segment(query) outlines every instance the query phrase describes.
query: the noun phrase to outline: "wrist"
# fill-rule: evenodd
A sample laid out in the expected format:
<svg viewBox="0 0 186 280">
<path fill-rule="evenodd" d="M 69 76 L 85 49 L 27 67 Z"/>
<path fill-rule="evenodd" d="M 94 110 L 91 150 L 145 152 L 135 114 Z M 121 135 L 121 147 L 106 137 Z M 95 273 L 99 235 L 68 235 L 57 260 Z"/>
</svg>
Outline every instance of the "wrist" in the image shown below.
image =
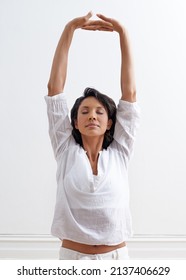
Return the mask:
<svg viewBox="0 0 186 280">
<path fill-rule="evenodd" d="M 73 20 L 69 22 L 68 22 L 65 27 L 65 29 L 66 29 L 71 32 L 74 32 L 76 29 L 76 27 L 73 21 Z"/>
<path fill-rule="evenodd" d="M 124 26 L 121 25 L 121 27 L 120 25 L 117 31 L 119 34 L 120 35 L 126 35 L 127 33 L 127 31 Z"/>
</svg>

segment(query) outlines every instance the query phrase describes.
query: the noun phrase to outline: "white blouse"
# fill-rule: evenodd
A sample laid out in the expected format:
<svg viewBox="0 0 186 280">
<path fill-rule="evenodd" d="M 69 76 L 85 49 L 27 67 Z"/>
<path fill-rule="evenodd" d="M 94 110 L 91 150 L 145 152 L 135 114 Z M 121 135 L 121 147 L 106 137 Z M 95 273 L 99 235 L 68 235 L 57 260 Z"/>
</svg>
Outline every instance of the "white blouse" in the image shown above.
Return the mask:
<svg viewBox="0 0 186 280">
<path fill-rule="evenodd" d="M 53 235 L 62 240 L 66 239 L 86 244 L 95 245 L 115 245 L 127 240 L 131 236 L 132 232 L 131 216 L 129 206 L 129 196 L 128 177 L 127 172 L 129 159 L 131 155 L 133 148 L 134 139 L 139 122 L 139 108 L 136 102 L 132 103 L 120 100 L 117 110 L 117 118 L 115 128 L 114 139 L 108 148 L 100 151 L 98 161 L 98 175 L 93 175 L 90 163 L 85 151 L 80 145 L 76 143 L 71 133 L 72 132 L 65 95 L 64 93 L 51 97 L 45 95 L 49 122 L 49 133 L 55 156 L 57 163 L 57 188 L 56 203 L 51 231 Z"/>
</svg>

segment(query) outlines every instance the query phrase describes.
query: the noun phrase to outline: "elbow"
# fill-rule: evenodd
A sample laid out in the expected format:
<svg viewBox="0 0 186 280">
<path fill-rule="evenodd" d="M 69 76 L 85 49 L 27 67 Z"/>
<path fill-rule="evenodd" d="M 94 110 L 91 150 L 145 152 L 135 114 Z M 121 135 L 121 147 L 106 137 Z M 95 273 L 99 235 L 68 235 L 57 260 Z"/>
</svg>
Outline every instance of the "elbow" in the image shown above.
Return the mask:
<svg viewBox="0 0 186 280">
<path fill-rule="evenodd" d="M 47 85 L 48 91 L 48 96 L 53 96 L 63 92 L 63 87 L 61 86 L 56 85 L 56 83 L 52 83 L 50 80 Z"/>
<path fill-rule="evenodd" d="M 130 94 L 130 102 L 133 102 L 131 103 L 136 102 L 136 90 L 133 90 Z"/>
<path fill-rule="evenodd" d="M 122 99 L 122 100 L 127 101 L 132 103 L 136 102 L 136 89 L 128 89 L 126 90 L 127 89 L 123 90 Z"/>
<path fill-rule="evenodd" d="M 52 96 L 54 92 L 54 90 L 52 84 L 51 85 L 50 80 L 47 85 L 48 91 L 48 96 Z"/>
</svg>

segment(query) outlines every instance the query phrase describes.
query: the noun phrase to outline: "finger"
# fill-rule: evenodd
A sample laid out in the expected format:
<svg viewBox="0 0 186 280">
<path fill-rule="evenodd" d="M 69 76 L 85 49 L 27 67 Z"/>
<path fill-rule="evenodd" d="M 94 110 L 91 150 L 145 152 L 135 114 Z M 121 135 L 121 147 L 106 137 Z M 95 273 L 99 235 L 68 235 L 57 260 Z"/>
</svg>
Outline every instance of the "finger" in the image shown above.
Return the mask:
<svg viewBox="0 0 186 280">
<path fill-rule="evenodd" d="M 104 16 L 105 15 L 100 14 L 96 14 L 97 16 L 98 17 L 103 20 L 108 22 L 112 23 L 112 19 Z"/>
<path fill-rule="evenodd" d="M 105 26 L 109 26 L 107 27 L 112 26 L 113 26 L 112 23 L 102 20 L 94 20 L 96 21 L 91 21 L 95 24 L 99 24 Z"/>
<path fill-rule="evenodd" d="M 105 29 L 90 29 L 82 28 L 83 30 L 92 31 L 98 31 L 109 32 L 113 32 L 113 30 Z"/>
<path fill-rule="evenodd" d="M 104 26 L 110 28 L 108 27 L 112 27 L 114 26 L 110 23 L 102 20 L 90 20 L 86 22 L 83 26 L 83 27 L 88 26 Z"/>
<path fill-rule="evenodd" d="M 99 31 L 110 31 L 110 32 L 114 31 L 112 27 L 99 26 L 95 25 L 97 26 L 94 25 L 90 25 L 92 26 L 85 26 L 81 28 L 85 30 L 89 30 L 92 31 L 90 30 L 94 31 L 98 30 Z"/>
<path fill-rule="evenodd" d="M 111 29 L 102 27 L 96 30 L 100 31 L 113 32 L 114 30 L 110 28 Z"/>
<path fill-rule="evenodd" d="M 85 17 L 86 19 L 87 20 L 93 16 L 93 14 L 91 10 Z"/>
<path fill-rule="evenodd" d="M 97 29 L 97 27 L 93 26 L 85 26 L 80 29 L 91 31 L 96 31 Z"/>
<path fill-rule="evenodd" d="M 101 28 L 101 26 L 95 25 L 85 25 L 81 27 L 83 28 L 81 29 L 92 30 L 98 30 L 96 29 Z"/>
<path fill-rule="evenodd" d="M 96 31 L 96 29 L 86 27 L 82 27 L 81 29 L 89 31 Z"/>
</svg>

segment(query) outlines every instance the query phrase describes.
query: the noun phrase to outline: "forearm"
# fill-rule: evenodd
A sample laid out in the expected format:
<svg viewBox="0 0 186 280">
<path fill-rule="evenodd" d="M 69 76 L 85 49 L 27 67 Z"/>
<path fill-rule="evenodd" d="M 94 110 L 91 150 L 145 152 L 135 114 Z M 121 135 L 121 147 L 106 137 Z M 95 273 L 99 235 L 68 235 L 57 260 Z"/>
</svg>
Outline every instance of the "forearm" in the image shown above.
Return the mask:
<svg viewBox="0 0 186 280">
<path fill-rule="evenodd" d="M 121 85 L 122 97 L 121 99 L 131 102 L 135 102 L 136 100 L 136 90 L 134 73 L 134 69 L 133 62 L 130 45 L 128 36 L 126 30 L 122 27 L 119 33 L 120 38 L 121 56 Z"/>
<path fill-rule="evenodd" d="M 72 20 L 66 25 L 64 30 L 59 41 L 54 57 L 51 71 L 50 78 L 48 84 L 48 95 L 51 96 L 58 94 L 58 93 L 63 92 L 65 84 L 67 72 L 68 54 L 74 32 L 77 28 L 81 28 L 88 22 L 90 17 L 92 16 L 92 12 L 89 12 L 88 14 L 82 17 L 79 17 Z"/>
<path fill-rule="evenodd" d="M 51 96 L 55 95 L 61 92 L 63 92 L 65 84 L 66 79 L 67 71 L 68 56 L 69 50 L 73 36 L 75 30 L 73 26 L 70 21 L 65 27 L 57 46 L 54 57 L 53 61 L 52 66 L 50 77 L 48 84 L 48 95 Z"/>
</svg>

